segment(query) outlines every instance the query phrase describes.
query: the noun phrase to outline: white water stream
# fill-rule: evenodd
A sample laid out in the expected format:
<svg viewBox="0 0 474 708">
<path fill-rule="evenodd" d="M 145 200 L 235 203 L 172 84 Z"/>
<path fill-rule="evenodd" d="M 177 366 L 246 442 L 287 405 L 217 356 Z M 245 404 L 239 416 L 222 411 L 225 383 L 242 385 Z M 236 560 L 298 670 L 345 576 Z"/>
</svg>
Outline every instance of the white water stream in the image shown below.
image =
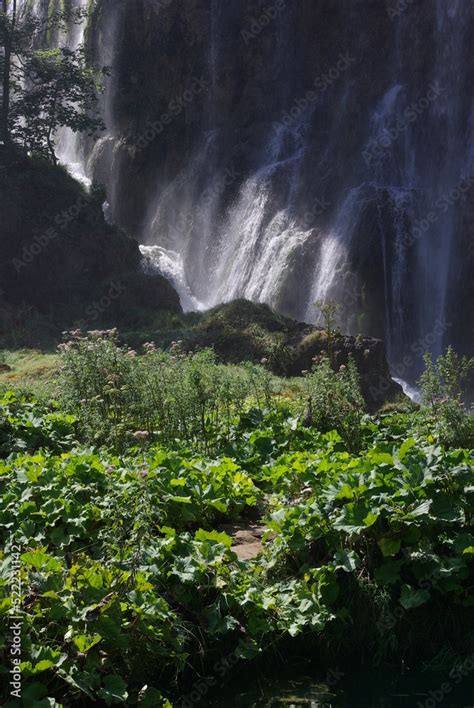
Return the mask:
<svg viewBox="0 0 474 708">
<path fill-rule="evenodd" d="M 341 300 L 347 324 L 364 285 L 354 277 L 354 263 L 372 225 L 367 212 L 373 204 L 380 220 L 375 223 L 383 261 L 384 322 L 389 355 L 395 363 L 409 341 L 422 341 L 429 333 L 441 331 L 432 347 L 435 354 L 442 349 L 444 329 L 435 324 L 444 318 L 448 306 L 453 246 L 456 235 L 458 210 L 440 211 L 427 233 L 417 233 L 417 225 L 435 200 L 453 188 L 461 176 L 471 174 L 474 167 L 474 111 L 467 134 L 463 127 L 466 98 L 463 88 L 466 73 L 465 36 L 473 14 L 468 0 L 433 0 L 431 35 L 422 38 L 433 54 L 423 82 L 414 87 L 407 73 L 406 49 L 413 40 L 413 13 L 403 12 L 391 25 L 395 38 L 384 90 L 361 116 L 366 136 L 324 214 L 316 210 L 309 220 L 301 219 L 298 209 L 307 192 L 308 182 L 322 183 L 337 150 L 347 108 L 361 100 L 349 70 L 307 107 L 298 111 L 292 97 L 290 77 L 277 86 L 294 118 L 290 124 L 272 122 L 261 144 L 252 146 L 244 169 L 234 160 L 216 108 L 225 78 L 226 8 L 217 0 L 209 0 L 209 44 L 203 67 L 208 73 L 208 90 L 192 104 L 204 112 L 203 128 L 174 175 L 150 185 L 142 232 L 136 234 L 146 245 L 142 247 L 146 266 L 162 273 L 174 284 L 185 310 L 200 309 L 239 297 L 266 302 L 279 309 L 291 301 L 293 315 L 311 322 L 317 317 L 313 301 Z M 263 42 L 275 34 L 275 65 L 283 76 L 294 41 L 292 21 L 298 9 L 293 5 L 278 15 L 254 42 Z M 83 184 L 90 184 L 81 142 L 70 130 L 62 130 L 57 140 L 60 160 Z M 110 141 L 113 154 L 120 152 L 113 119 L 113 103 L 107 94 L 104 103 L 109 132 L 95 145 L 91 162 Z M 110 8 L 101 51 L 113 63 L 119 13 Z M 314 151 L 314 123 L 330 104 L 332 118 L 319 153 Z M 63 40 L 72 49 L 84 41 L 84 26 L 73 28 Z M 108 188 L 109 212 L 114 214 L 116 176 L 112 174 Z M 417 116 L 400 127 L 399 120 L 416 106 Z M 441 86 L 441 96 L 428 99 L 431 85 Z M 363 158 L 375 145 L 380 153 L 374 161 Z M 433 150 L 427 155 L 424 143 L 426 130 Z M 45 6 L 42 0 L 32 1 L 37 12 Z M 86 7 L 88 0 L 74 0 L 77 7 Z M 112 162 L 110 172 L 121 169 Z M 117 90 L 111 81 L 109 94 Z M 167 141 L 167 131 L 158 140 Z"/>
</svg>

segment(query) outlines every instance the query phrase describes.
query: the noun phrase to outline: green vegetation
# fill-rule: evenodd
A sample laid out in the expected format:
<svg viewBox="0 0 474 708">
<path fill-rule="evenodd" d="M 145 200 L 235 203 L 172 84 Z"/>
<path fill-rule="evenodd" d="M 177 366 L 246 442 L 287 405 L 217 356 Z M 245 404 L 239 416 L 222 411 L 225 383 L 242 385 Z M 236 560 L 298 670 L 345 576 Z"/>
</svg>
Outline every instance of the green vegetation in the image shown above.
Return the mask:
<svg viewBox="0 0 474 708">
<path fill-rule="evenodd" d="M 37 390 L 48 383 L 55 376 L 58 362 L 58 358 L 56 354 L 43 352 L 35 350 L 22 350 L 12 351 L 4 350 L 0 352 L 0 386 L 5 385 L 18 385 L 32 387 Z"/>
<path fill-rule="evenodd" d="M 339 332 L 336 326 L 337 320 L 337 316 L 340 306 L 335 302 L 316 301 L 314 305 L 317 311 L 319 312 L 323 319 L 324 325 L 324 330 L 326 335 L 327 347 L 327 352 L 331 365 L 334 363 L 334 341 L 335 335 Z"/>
<path fill-rule="evenodd" d="M 391 378 L 383 342 L 369 337 L 349 337 L 341 335 L 332 326 L 329 339 L 327 330 L 293 320 L 273 311 L 266 304 L 249 302 L 241 299 L 222 304 L 204 313 L 161 313 L 154 323 L 148 324 L 142 331 L 120 327 L 124 340 L 136 349 L 151 339 L 163 348 L 168 348 L 172 341 L 182 340 L 182 346 L 185 351 L 212 347 L 220 361 L 234 364 L 251 361 L 259 365 L 264 360 L 265 366 L 278 376 L 301 377 L 303 371 L 311 370 L 315 357 L 331 350 L 331 362 L 334 368 L 348 365 L 349 359 L 353 359 L 357 367 L 362 395 L 369 410 L 375 411 L 388 401 L 399 404 L 407 401 L 401 389 Z"/>
<path fill-rule="evenodd" d="M 63 48 L 57 49 L 37 50 L 27 57 L 24 65 L 31 88 L 25 91 L 21 91 L 13 107 L 11 137 L 24 149 L 49 159 L 53 164 L 57 164 L 55 137 L 58 133 L 58 129 L 65 127 L 92 137 L 105 127 L 101 119 L 97 117 L 97 93 L 100 86 L 96 83 L 93 70 L 87 67 L 83 49 L 72 50 Z"/>
<path fill-rule="evenodd" d="M 62 372 L 61 389 L 66 407 L 76 412 L 86 439 L 99 444 L 112 439 L 116 447 L 122 447 L 133 439 L 134 434 L 148 440 L 154 440 L 167 444 L 180 440 L 206 451 L 214 450 L 230 432 L 235 410 L 240 409 L 248 398 L 254 397 L 256 404 L 262 406 L 269 403 L 271 395 L 271 376 L 262 368 L 250 364 L 240 368 L 227 367 L 217 362 L 211 349 L 189 354 L 182 352 L 178 342 L 173 343 L 169 352 L 157 351 L 153 343 L 145 344 L 145 354 L 138 358 L 134 350 L 118 344 L 116 330 L 98 331 L 84 336 L 81 332 L 73 333 L 73 340 L 59 346 L 62 352 Z"/>
<path fill-rule="evenodd" d="M 315 359 L 313 367 L 287 397 L 287 385 L 262 366 L 222 366 L 208 350 L 186 353 L 178 341 L 165 353 L 148 344 L 141 354 L 119 344 L 115 332 L 75 333 L 61 349 L 58 381 L 51 384 L 52 404 L 24 392 L 7 391 L 0 400 L 0 526 L 4 550 L 0 558 L 1 614 L 5 680 L 13 660 L 10 610 L 18 603 L 12 587 L 20 579 L 22 699 L 24 706 L 112 705 L 179 706 L 186 697 L 192 704 L 204 705 L 212 678 L 231 678 L 233 670 L 267 657 L 311 655 L 319 667 L 368 665 L 412 668 L 444 657 L 461 657 L 474 651 L 473 635 L 464 630 L 474 620 L 474 450 L 450 444 L 437 424 L 437 395 L 419 411 L 369 416 L 364 412 L 354 363 L 334 373 L 326 356 Z M 434 390 L 435 372 L 442 374 L 443 396 L 457 400 L 461 393 L 454 371 L 465 373 L 467 364 L 450 353 L 427 369 L 423 382 L 424 393 Z M 262 551 L 254 559 L 242 560 L 228 531 L 231 524 L 251 521 L 266 527 Z M 468 414 L 463 410 L 463 421 L 453 420 L 453 434 L 462 434 Z"/>
<path fill-rule="evenodd" d="M 434 362 L 429 354 L 424 355 L 425 371 L 420 380 L 425 424 L 428 430 L 435 432 L 440 441 L 448 445 L 466 446 L 474 447 L 474 418 L 467 414 L 463 400 L 463 388 L 474 368 L 474 358 L 459 357 L 450 345 L 445 353 Z"/>
<path fill-rule="evenodd" d="M 87 12 L 69 6 L 60 12 L 50 12 L 46 19 L 41 20 L 27 4 L 21 9 L 16 0 L 3 0 L 0 12 L 0 46 L 3 50 L 0 68 L 2 78 L 3 98 L 0 119 L 0 134 L 4 144 L 14 143 L 35 155 L 40 155 L 57 165 L 56 143 L 59 128 L 66 127 L 75 132 L 80 132 L 92 136 L 105 126 L 97 113 L 99 83 L 92 68 L 88 67 L 83 46 L 73 50 L 64 47 L 51 49 L 38 47 L 43 38 L 57 36 L 67 31 L 68 26 L 82 22 Z"/>
<path fill-rule="evenodd" d="M 306 381 L 308 400 L 308 422 L 320 430 L 327 432 L 335 430 L 341 435 L 348 449 L 355 451 L 359 450 L 362 443 L 362 420 L 365 407 L 363 398 L 360 391 L 358 374 L 353 360 L 349 357 L 348 366 L 342 365 L 338 371 L 334 371 L 330 362 L 330 354 L 314 359 L 317 363 L 306 377 Z"/>
</svg>

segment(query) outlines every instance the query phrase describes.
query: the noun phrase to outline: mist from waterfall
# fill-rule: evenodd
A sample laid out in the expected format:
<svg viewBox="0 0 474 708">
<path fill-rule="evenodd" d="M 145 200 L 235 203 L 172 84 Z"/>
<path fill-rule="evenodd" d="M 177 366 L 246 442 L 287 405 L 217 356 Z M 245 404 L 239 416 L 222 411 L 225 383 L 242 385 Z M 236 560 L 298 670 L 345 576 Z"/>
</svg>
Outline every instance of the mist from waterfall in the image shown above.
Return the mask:
<svg viewBox="0 0 474 708">
<path fill-rule="evenodd" d="M 446 328 L 436 326 L 446 318 L 452 250 L 459 213 L 455 208 L 439 207 L 428 230 L 420 227 L 435 202 L 448 193 L 471 168 L 463 152 L 462 112 L 464 69 L 463 41 L 473 14 L 464 3 L 447 4 L 440 1 L 435 3 L 431 75 L 420 86 L 410 86 L 405 79 L 409 70 L 403 51 L 412 30 L 408 11 L 394 22 L 395 47 L 386 76 L 392 80 L 366 117 L 365 138 L 354 166 L 325 208 L 304 219 L 299 208 L 308 191 L 308 161 L 314 161 L 318 180 L 318 162 L 337 151 L 338 130 L 329 133 L 323 154 L 312 154 L 314 115 L 324 109 L 330 92 L 336 114 L 356 99 L 351 73 L 341 75 L 336 83 L 287 124 L 273 121 L 264 141 L 253 152 L 253 163 L 228 186 L 223 183 L 224 166 L 230 168 L 223 137 L 213 123 L 215 105 L 207 108 L 207 131 L 186 163 L 168 185 L 158 184 L 142 238 L 148 244 L 155 244 L 180 256 L 181 279 L 199 303 L 207 307 L 239 297 L 262 301 L 306 321 L 318 320 L 313 302 L 333 300 L 342 304 L 341 321 L 346 330 L 357 332 L 363 306 L 365 283 L 358 276 L 354 262 L 371 206 L 375 211 L 375 222 L 382 254 L 385 309 L 385 336 L 391 361 L 398 362 L 409 344 L 435 335 L 430 345 L 434 353 L 442 351 Z M 219 87 L 219 16 L 211 10 L 209 65 L 212 99 Z M 279 37 L 276 48 L 281 50 L 284 63 L 292 24 L 277 17 L 273 30 Z M 450 158 L 442 161 L 431 146 L 441 144 Z M 400 126 L 403 115 L 409 118 Z"/>
<path fill-rule="evenodd" d="M 88 149 L 69 131 L 62 131 L 58 145 L 61 162 L 84 183 L 91 177 L 106 185 L 111 217 L 140 240 L 146 264 L 167 276 L 179 292 L 184 310 L 205 308 L 240 297 L 266 302 L 283 313 L 306 321 L 318 321 L 315 300 L 340 302 L 341 329 L 384 336 L 392 365 L 408 360 L 399 377 L 413 379 L 419 359 L 413 348 L 428 343 L 434 354 L 442 351 L 450 325 L 450 289 L 459 249 L 463 196 L 447 199 L 472 172 L 474 153 L 474 109 L 466 52 L 473 29 L 473 6 L 461 0 L 427 3 L 424 13 L 410 6 L 389 20 L 384 9 L 372 10 L 386 33 L 383 57 L 371 85 L 363 80 L 372 70 L 356 28 L 364 35 L 367 20 L 352 3 L 344 3 L 344 23 L 333 50 L 330 43 L 309 62 L 310 48 L 298 42 L 310 4 L 282 4 L 269 20 L 258 24 L 258 3 L 199 0 L 186 28 L 187 10 L 173 3 L 156 4 L 145 0 L 134 32 L 141 31 L 156 62 L 144 61 L 144 74 L 124 59 L 133 18 L 129 5 L 102 1 L 93 53 L 97 66 L 111 65 L 112 72 L 102 104 L 107 132 Z M 170 122 L 160 125 L 171 101 L 181 101 L 197 78 L 205 85 Z M 64 40 L 72 49 L 84 41 L 84 26 L 69 32 Z M 410 47 L 422 42 L 425 62 L 415 72 Z M 167 76 L 184 53 L 187 76 Z M 156 122 L 161 126 L 142 148 L 137 147 Z M 327 2 L 322 0 L 313 6 L 315 15 Z M 155 91 L 142 98 L 149 83 Z M 76 5 L 87 6 L 87 0 L 75 0 Z M 167 33 L 177 32 L 170 44 Z"/>
</svg>

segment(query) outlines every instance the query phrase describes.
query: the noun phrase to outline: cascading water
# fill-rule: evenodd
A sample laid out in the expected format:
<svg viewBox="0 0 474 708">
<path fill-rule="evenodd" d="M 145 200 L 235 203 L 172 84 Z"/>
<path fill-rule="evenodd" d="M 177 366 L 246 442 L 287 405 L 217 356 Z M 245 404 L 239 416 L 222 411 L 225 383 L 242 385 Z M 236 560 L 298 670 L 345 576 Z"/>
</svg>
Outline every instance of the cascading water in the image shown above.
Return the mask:
<svg viewBox="0 0 474 708">
<path fill-rule="evenodd" d="M 80 136 L 68 128 L 62 128 L 59 132 L 57 139 L 57 154 L 59 162 L 65 166 L 72 176 L 81 182 L 89 189 L 91 181 L 87 175 L 85 169 L 84 153 Z M 60 37 L 60 43 L 65 46 L 74 51 L 78 49 L 84 42 L 84 36 L 86 25 L 85 17 L 81 22 L 72 23 L 65 36 Z M 89 0 L 72 0 L 71 8 L 79 10 L 86 10 L 89 4 Z"/>
<path fill-rule="evenodd" d="M 178 294 L 184 312 L 188 312 L 204 310 L 205 306 L 194 297 L 186 281 L 183 263 L 179 253 L 157 246 L 141 246 L 141 251 L 144 258 L 144 268 L 145 272 L 154 273 L 159 273 L 167 278 L 171 283 Z"/>
<path fill-rule="evenodd" d="M 264 151 L 266 163 L 243 183 L 236 201 L 231 207 L 219 227 L 216 265 L 211 274 L 206 303 L 211 305 L 239 297 L 244 297 L 251 300 L 272 302 L 278 293 L 292 254 L 308 237 L 310 232 L 301 230 L 291 217 L 291 205 L 299 172 L 299 167 L 305 151 L 304 127 L 289 131 L 284 127 L 278 126 L 270 137 L 269 142 Z M 272 183 L 278 179 L 283 180 L 284 188 L 277 207 L 273 201 Z"/>
<path fill-rule="evenodd" d="M 339 302 L 338 290 L 344 283 L 344 274 L 347 270 L 347 259 L 351 244 L 360 222 L 367 199 L 364 195 L 364 186 L 359 186 L 350 190 L 335 215 L 334 221 L 322 241 L 317 264 L 307 312 L 306 319 L 310 320 L 314 317 L 313 302 L 325 302 L 333 298 L 335 302 Z"/>
<path fill-rule="evenodd" d="M 386 337 L 390 359 L 401 379 L 414 379 L 423 347 L 439 352 L 447 341 L 468 342 L 452 302 L 466 291 L 473 264 L 461 250 L 469 244 L 466 202 L 469 192 L 445 200 L 472 171 L 474 151 L 473 73 L 469 64 L 469 47 L 474 35 L 474 7 L 465 1 L 425 0 L 419 3 L 366 3 L 361 0 L 306 0 L 268 5 L 262 0 L 197 0 L 190 7 L 170 0 L 131 3 L 97 0 L 96 27 L 91 40 L 96 65 L 111 64 L 112 74 L 103 103 L 107 132 L 87 153 L 93 177 L 106 185 L 112 218 L 143 242 L 145 259 L 173 282 L 186 309 L 206 307 L 238 297 L 267 302 L 289 316 L 315 322 L 314 300 L 341 302 L 342 329 Z M 61 156 L 72 164 L 80 150 L 67 140 Z M 70 46 L 81 39 L 69 37 Z"/>
<path fill-rule="evenodd" d="M 64 165 L 73 177 L 89 188 L 92 182 L 86 174 L 84 153 L 79 135 L 68 128 L 61 128 L 56 137 L 56 152 L 59 162 Z M 64 46 L 74 51 L 83 44 L 86 25 L 86 17 L 81 21 L 71 22 L 66 32 L 61 31 L 53 43 L 57 46 Z M 50 12 L 56 12 L 63 7 L 54 0 L 18 0 L 17 8 L 20 17 L 27 12 L 31 12 L 37 17 L 45 21 Z M 80 11 L 85 11 L 89 5 L 89 0 L 70 0 L 69 8 Z"/>
<path fill-rule="evenodd" d="M 432 192 L 441 199 L 451 192 L 460 182 L 462 178 L 472 174 L 473 165 L 468 162 L 469 156 L 465 154 L 465 117 L 464 112 L 466 68 L 464 50 L 468 37 L 469 21 L 472 17 L 472 6 L 459 0 L 449 3 L 436 0 L 437 39 L 434 74 L 442 89 L 442 95 L 435 105 L 434 116 L 440 141 L 447 157 L 441 164 L 433 165 L 432 180 Z M 422 288 L 417 299 L 421 335 L 433 329 L 437 319 L 446 315 L 449 290 L 452 248 L 459 222 L 459 212 L 451 207 L 439 214 L 435 229 L 430 236 L 420 239 L 418 254 Z M 442 340 L 440 336 L 438 343 L 438 353 L 441 348 Z M 472 103 L 469 111 L 473 115 Z"/>
</svg>

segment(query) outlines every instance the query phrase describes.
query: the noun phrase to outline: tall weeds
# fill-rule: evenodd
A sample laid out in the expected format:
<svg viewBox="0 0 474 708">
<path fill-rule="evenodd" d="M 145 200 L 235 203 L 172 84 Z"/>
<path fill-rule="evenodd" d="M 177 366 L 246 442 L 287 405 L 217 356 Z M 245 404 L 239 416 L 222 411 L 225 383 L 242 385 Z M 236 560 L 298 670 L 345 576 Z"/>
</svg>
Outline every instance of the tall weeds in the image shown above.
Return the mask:
<svg viewBox="0 0 474 708">
<path fill-rule="evenodd" d="M 146 344 L 142 355 L 118 343 L 116 330 L 99 331 L 84 334 L 78 330 L 70 334 L 70 340 L 61 346 L 61 372 L 59 386 L 59 395 L 69 409 L 75 412 L 87 439 L 97 444 L 109 443 L 118 449 L 134 439 L 140 444 L 153 439 L 169 444 L 179 440 L 206 451 L 214 450 L 218 438 L 226 437 L 236 413 L 242 410 L 246 401 L 252 400 L 261 407 L 270 405 L 272 397 L 272 376 L 263 367 L 249 364 L 239 367 L 220 364 L 211 350 L 202 350 L 195 353 L 185 353 L 178 342 L 173 343 L 169 352 L 156 349 L 153 343 Z"/>
</svg>

